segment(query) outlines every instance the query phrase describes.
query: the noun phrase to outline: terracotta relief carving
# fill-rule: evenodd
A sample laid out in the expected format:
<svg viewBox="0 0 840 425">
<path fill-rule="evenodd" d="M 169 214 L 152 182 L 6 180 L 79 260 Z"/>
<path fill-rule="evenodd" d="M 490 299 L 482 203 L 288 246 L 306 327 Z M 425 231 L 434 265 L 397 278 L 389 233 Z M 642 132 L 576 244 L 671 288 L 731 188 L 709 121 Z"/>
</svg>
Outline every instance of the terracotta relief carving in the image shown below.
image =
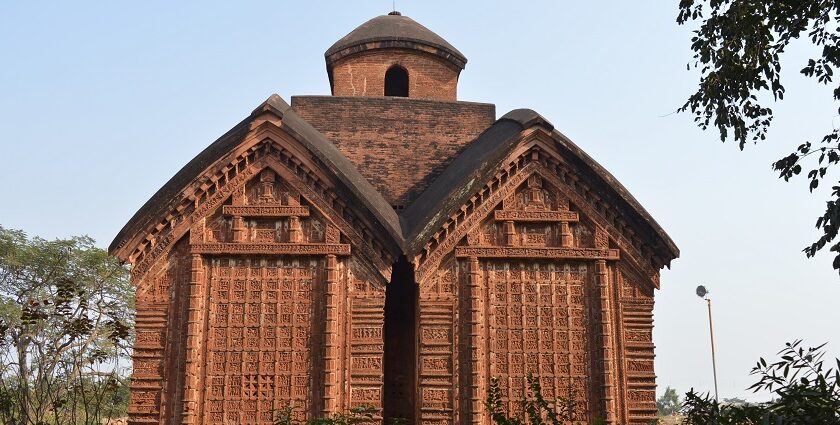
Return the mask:
<svg viewBox="0 0 840 425">
<path fill-rule="evenodd" d="M 558 267 L 552 264 L 489 262 L 482 266 L 483 277 L 490 292 L 489 318 L 492 355 L 489 359 L 491 375 L 498 377 L 510 411 L 519 411 L 518 400 L 525 396 L 527 374 L 538 376 L 547 399 L 558 397 L 574 397 L 580 406 L 579 416 L 587 417 L 587 396 L 592 390 L 591 358 L 588 349 L 591 332 L 584 320 L 587 307 L 584 293 L 591 278 L 586 269 Z"/>
<path fill-rule="evenodd" d="M 208 278 L 210 297 L 205 416 L 207 423 L 271 423 L 271 413 L 287 406 L 311 406 L 318 403 L 319 387 L 312 379 L 321 367 L 313 358 L 319 343 L 317 328 L 319 313 L 323 308 L 324 259 L 286 258 L 278 261 L 261 258 L 242 259 L 228 256 L 212 259 Z M 303 409 L 297 413 L 302 420 Z"/>
</svg>

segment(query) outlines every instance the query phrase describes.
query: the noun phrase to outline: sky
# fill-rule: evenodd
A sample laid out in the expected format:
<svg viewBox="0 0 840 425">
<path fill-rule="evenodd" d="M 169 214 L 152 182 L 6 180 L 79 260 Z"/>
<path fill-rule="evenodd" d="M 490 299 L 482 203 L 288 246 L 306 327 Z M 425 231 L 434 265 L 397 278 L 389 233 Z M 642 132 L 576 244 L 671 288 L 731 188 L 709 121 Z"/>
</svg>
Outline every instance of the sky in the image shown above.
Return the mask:
<svg viewBox="0 0 840 425">
<path fill-rule="evenodd" d="M 813 225 L 830 193 L 824 187 L 810 195 L 804 178 L 787 183 L 777 179 L 769 165 L 806 140 L 815 140 L 839 124 L 829 90 L 797 73 L 817 51 L 805 42 L 794 45 L 783 59 L 784 102 L 772 106 L 776 116 L 767 141 L 740 151 L 735 143 L 721 143 L 716 133 L 698 130 L 690 115 L 673 113 L 696 88 L 698 73 L 685 67 L 690 60 L 690 29 L 675 24 L 678 1 L 632 2 L 485 1 L 469 2 L 400 0 L 397 9 L 447 39 L 469 59 L 459 81 L 458 100 L 495 103 L 498 116 L 521 106 L 538 111 L 621 181 L 677 243 L 682 253 L 663 274 L 656 298 L 654 336 L 659 393 L 668 385 L 680 391 L 713 389 L 706 304 L 694 294 L 697 284 L 708 287 L 713 304 L 720 396 L 763 400 L 745 389 L 757 379 L 748 373 L 760 355 L 772 359 L 785 342 L 803 338 L 808 346 L 828 342 L 829 356 L 840 357 L 840 281 L 827 252 L 808 260 L 800 250 L 819 236 Z M 333 1 L 72 2 L 0 1 L 0 157 L 6 169 L 0 178 L 0 224 L 49 239 L 87 233 L 105 248 L 134 212 L 189 160 L 275 92 L 288 101 L 291 95 L 329 95 L 323 53 L 331 44 L 368 19 L 391 11 L 391 0 Z"/>
</svg>

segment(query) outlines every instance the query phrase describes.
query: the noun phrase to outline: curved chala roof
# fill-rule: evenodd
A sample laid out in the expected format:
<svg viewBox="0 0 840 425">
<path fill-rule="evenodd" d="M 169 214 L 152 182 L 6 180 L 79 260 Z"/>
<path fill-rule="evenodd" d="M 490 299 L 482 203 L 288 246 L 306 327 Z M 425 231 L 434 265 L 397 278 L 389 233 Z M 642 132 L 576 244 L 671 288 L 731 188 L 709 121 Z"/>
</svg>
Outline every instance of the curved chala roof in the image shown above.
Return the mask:
<svg viewBox="0 0 840 425">
<path fill-rule="evenodd" d="M 348 205 L 355 205 L 381 245 L 395 258 L 401 254 L 417 261 L 429 249 L 430 241 L 441 238 L 441 228 L 454 217 L 465 212 L 464 206 L 519 155 L 529 154 L 536 158 L 540 153 L 555 155 L 567 170 L 545 166 L 543 173 L 564 173 L 570 178 L 588 185 L 582 189 L 592 199 L 593 211 L 603 211 L 604 222 L 615 228 L 611 235 L 621 240 L 619 246 L 635 252 L 646 269 L 657 270 L 679 256 L 679 250 L 671 239 L 634 197 L 608 172 L 566 137 L 554 129 L 552 124 L 532 110 L 520 109 L 506 114 L 489 127 L 455 158 L 432 184 L 407 208 L 397 213 L 346 157 L 332 143 L 299 116 L 278 95 L 272 95 L 248 117 L 196 156 L 143 205 L 118 234 L 108 250 L 123 260 L 129 260 L 138 247 L 153 241 L 156 233 L 176 220 L 176 216 L 202 186 L 207 184 L 218 167 L 230 158 L 267 115 L 278 117 L 279 129 L 289 135 L 305 149 L 302 160 L 315 164 L 337 182 L 336 190 Z"/>
</svg>

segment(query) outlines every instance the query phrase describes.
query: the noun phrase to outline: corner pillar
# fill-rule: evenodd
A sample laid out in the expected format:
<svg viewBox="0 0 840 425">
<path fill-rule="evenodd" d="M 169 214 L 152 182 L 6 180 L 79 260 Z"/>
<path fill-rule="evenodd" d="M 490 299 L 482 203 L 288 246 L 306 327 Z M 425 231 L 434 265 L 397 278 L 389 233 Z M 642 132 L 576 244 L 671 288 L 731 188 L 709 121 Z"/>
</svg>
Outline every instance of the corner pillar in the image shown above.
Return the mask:
<svg viewBox="0 0 840 425">
<path fill-rule="evenodd" d="M 339 368 L 338 325 L 338 300 L 339 290 L 338 263 L 335 255 L 331 254 L 326 256 L 325 279 L 325 321 L 324 344 L 323 389 L 322 413 L 325 417 L 338 411 L 339 376 L 340 376 Z"/>
<path fill-rule="evenodd" d="M 484 324 L 485 312 L 485 289 L 481 283 L 479 262 L 477 257 L 468 257 L 467 265 L 468 304 L 468 358 L 470 382 L 469 387 L 469 396 L 467 409 L 470 415 L 469 424 L 481 424 L 486 423 L 483 419 L 486 413 L 486 409 L 484 405 L 484 398 L 488 379 L 485 368 L 487 353 L 485 345 L 485 328 Z"/>
<path fill-rule="evenodd" d="M 191 262 L 187 316 L 187 326 L 185 364 L 182 425 L 200 424 L 202 420 L 201 415 L 201 400 L 203 393 L 203 360 L 202 352 L 204 335 L 205 301 L 205 287 L 204 262 L 201 254 L 192 254 L 190 258 Z"/>
<path fill-rule="evenodd" d="M 602 403 L 601 410 L 607 424 L 616 424 L 615 366 L 613 362 L 615 351 L 615 347 L 612 329 L 612 317 L 611 288 L 607 265 L 605 260 L 597 260 L 596 265 L 596 283 L 599 291 L 600 309 L 600 339 L 602 380 L 601 385 Z"/>
</svg>

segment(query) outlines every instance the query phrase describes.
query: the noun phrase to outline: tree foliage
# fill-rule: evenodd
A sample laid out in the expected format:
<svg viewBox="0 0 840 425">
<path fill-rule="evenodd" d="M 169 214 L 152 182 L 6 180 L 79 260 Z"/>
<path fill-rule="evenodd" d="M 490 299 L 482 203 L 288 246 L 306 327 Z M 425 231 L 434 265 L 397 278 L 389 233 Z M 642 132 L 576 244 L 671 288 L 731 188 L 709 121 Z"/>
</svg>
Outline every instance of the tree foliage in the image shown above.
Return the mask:
<svg viewBox="0 0 840 425">
<path fill-rule="evenodd" d="M 719 405 L 707 394 L 696 394 L 693 389 L 686 394 L 683 410 L 687 424 L 695 425 L 715 423 L 725 425 L 770 424 L 840 424 L 840 359 L 835 360 L 836 368 L 824 366 L 824 344 L 816 347 L 803 348 L 799 340 L 786 344 L 785 348 L 779 352 L 780 360 L 770 364 L 762 357 L 757 363 L 750 373 L 759 377 L 758 381 L 749 388 L 755 391 L 766 390 L 771 392 L 775 398 L 769 402 L 757 404 L 725 404 Z"/>
<path fill-rule="evenodd" d="M 773 118 L 773 110 L 766 104 L 784 99 L 785 88 L 782 83 L 780 58 L 793 40 L 803 38 L 821 49 L 821 54 L 805 63 L 799 73 L 829 87 L 835 100 L 840 100 L 840 87 L 833 74 L 840 64 L 840 2 L 832 0 L 680 0 L 677 20 L 679 24 L 699 22 L 692 39 L 693 66 L 701 71 L 699 86 L 678 111 L 693 114 L 695 121 L 701 129 L 717 128 L 721 142 L 733 138 L 742 150 L 748 141 L 755 142 L 765 139 Z M 840 129 L 832 128 L 817 142 L 805 141 L 791 153 L 775 162 L 772 167 L 786 181 L 808 169 L 807 176 L 810 191 L 815 190 L 827 175 L 828 169 L 840 161 Z M 824 213 L 816 222 L 816 228 L 822 231 L 822 236 L 803 250 L 809 258 L 827 245 L 836 252 L 833 267 L 840 270 L 840 243 L 835 242 L 840 226 L 840 183 L 834 185 Z"/>
<path fill-rule="evenodd" d="M 681 404 L 679 395 L 676 390 L 668 386 L 665 390 L 662 396 L 657 399 L 657 408 L 659 416 L 664 416 L 673 415 L 679 412 Z"/>
<path fill-rule="evenodd" d="M 82 237 L 51 241 L 28 237 L 25 233 L 0 227 L 0 422 L 29 425 L 54 424 L 107 424 L 107 419 L 124 415 L 128 401 L 127 383 L 123 369 L 127 363 L 133 312 L 133 293 L 129 282 L 127 269 L 104 251 L 95 247 L 93 239 Z"/>
</svg>

